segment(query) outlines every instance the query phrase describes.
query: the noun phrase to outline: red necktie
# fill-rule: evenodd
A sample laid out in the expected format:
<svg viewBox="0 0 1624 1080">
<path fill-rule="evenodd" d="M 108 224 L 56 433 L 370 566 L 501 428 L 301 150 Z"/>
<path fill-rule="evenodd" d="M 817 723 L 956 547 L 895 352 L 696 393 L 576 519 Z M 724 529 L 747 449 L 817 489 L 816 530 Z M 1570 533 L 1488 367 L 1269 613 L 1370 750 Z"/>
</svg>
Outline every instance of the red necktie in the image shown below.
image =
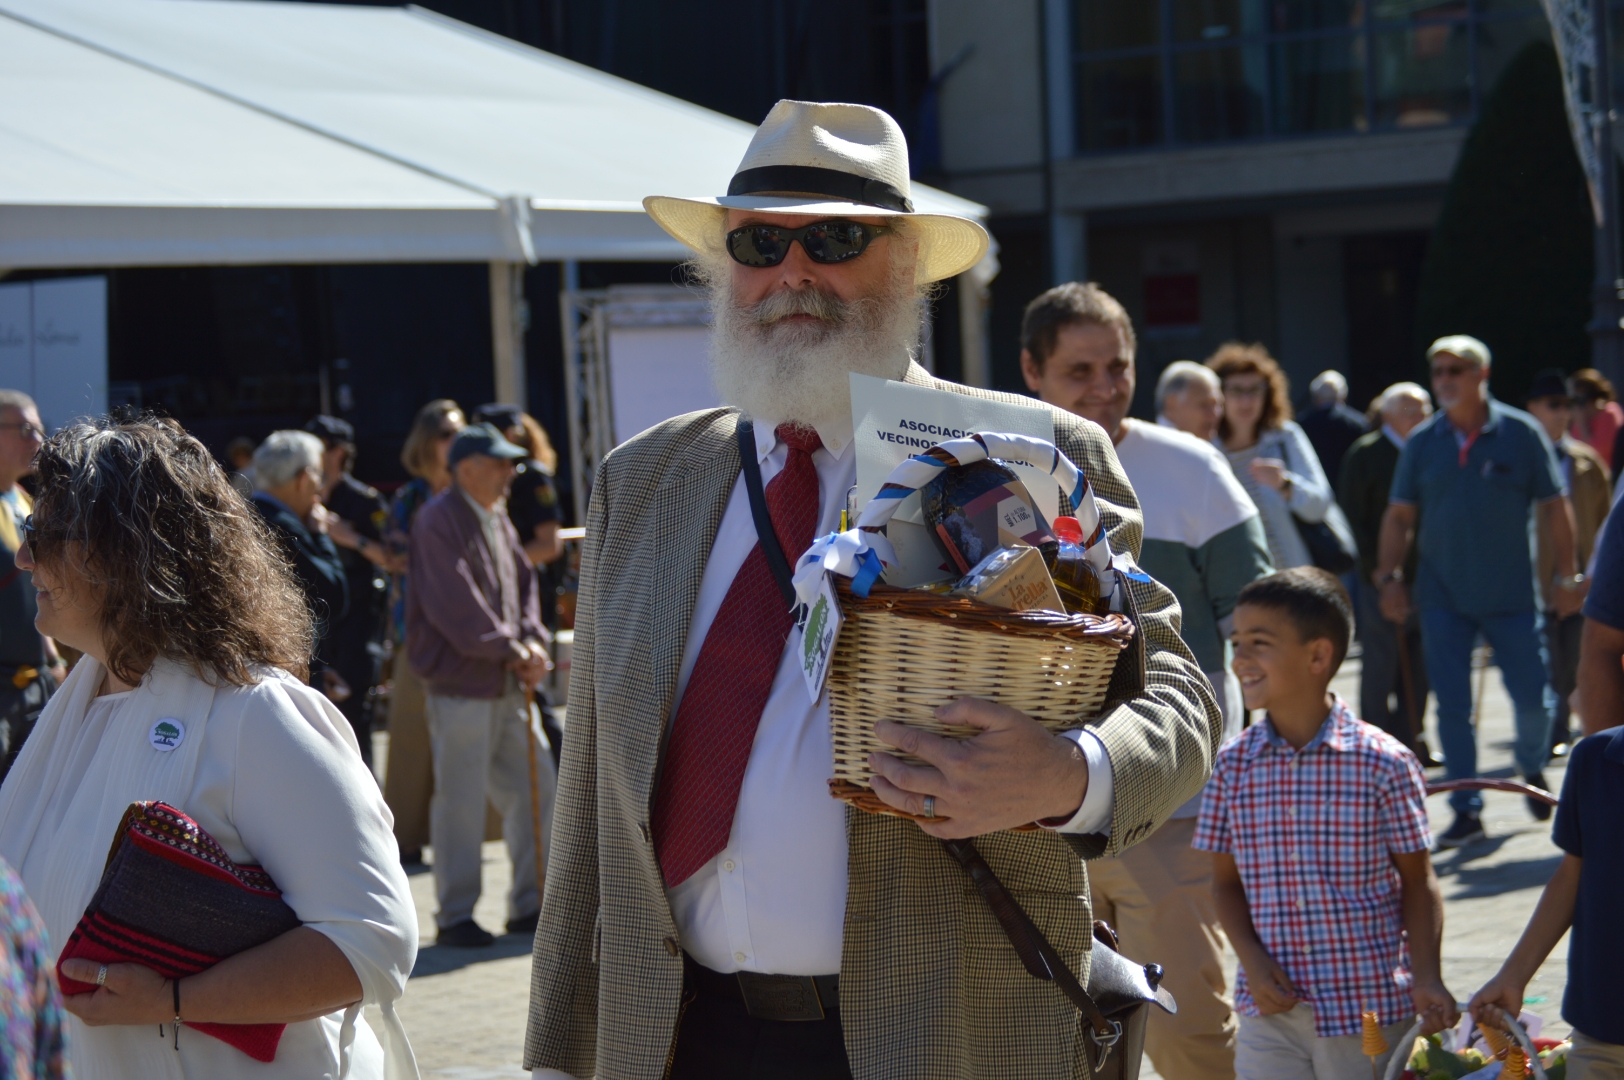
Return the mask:
<svg viewBox="0 0 1624 1080">
<path fill-rule="evenodd" d="M 655 849 L 667 887 L 677 887 L 727 845 L 756 730 L 776 676 L 793 619 L 758 542 L 739 569 L 708 632 L 679 705 L 666 750 L 652 816 Z M 776 434 L 789 448 L 784 468 L 766 487 L 766 500 L 777 536 L 791 567 L 812 542 L 819 515 L 819 483 L 811 454 L 822 445 L 815 431 L 783 424 Z"/>
</svg>

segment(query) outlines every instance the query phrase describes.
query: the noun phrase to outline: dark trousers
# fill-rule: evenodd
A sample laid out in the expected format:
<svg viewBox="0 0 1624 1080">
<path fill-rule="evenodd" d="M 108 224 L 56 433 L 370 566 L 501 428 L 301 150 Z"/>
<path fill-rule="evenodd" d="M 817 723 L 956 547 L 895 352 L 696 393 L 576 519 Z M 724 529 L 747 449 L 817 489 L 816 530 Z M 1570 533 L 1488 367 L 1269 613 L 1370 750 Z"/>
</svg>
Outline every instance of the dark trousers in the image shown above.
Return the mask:
<svg viewBox="0 0 1624 1080">
<path fill-rule="evenodd" d="M 352 630 L 348 636 L 336 636 L 329 639 L 326 650 L 331 656 L 330 667 L 342 677 L 351 689 L 351 697 L 335 705 L 349 722 L 358 741 L 363 760 L 371 767 L 373 751 L 372 743 L 373 703 L 371 692 L 379 680 L 380 658 L 373 653 L 371 643 L 365 636 Z"/>
<path fill-rule="evenodd" d="M 1576 687 L 1584 616 L 1577 613 L 1562 619 L 1553 612 L 1546 614 L 1543 631 L 1548 657 L 1550 684 L 1555 696 L 1551 745 L 1566 743 L 1571 740 L 1569 698 Z"/>
<path fill-rule="evenodd" d="M 671 1080 L 851 1080 L 852 1075 L 845 1050 L 838 1009 L 830 1009 L 822 1021 L 774 1021 L 750 1017 L 740 995 L 715 992 L 714 979 L 700 980 L 685 975 L 682 1010 L 670 1076 Z M 690 958 L 685 966 L 691 969 L 696 966 Z"/>
<path fill-rule="evenodd" d="M 1362 580 L 1357 591 L 1361 619 L 1359 629 L 1363 651 L 1360 690 L 1360 713 L 1363 720 L 1385 731 L 1407 746 L 1416 748 L 1420 737 L 1429 689 L 1418 616 L 1413 613 L 1403 628 L 1385 618 L 1379 610 L 1377 590 Z M 1406 694 L 1401 680 L 1400 647 L 1408 651 L 1412 693 L 1417 713 L 1412 730 Z"/>
</svg>

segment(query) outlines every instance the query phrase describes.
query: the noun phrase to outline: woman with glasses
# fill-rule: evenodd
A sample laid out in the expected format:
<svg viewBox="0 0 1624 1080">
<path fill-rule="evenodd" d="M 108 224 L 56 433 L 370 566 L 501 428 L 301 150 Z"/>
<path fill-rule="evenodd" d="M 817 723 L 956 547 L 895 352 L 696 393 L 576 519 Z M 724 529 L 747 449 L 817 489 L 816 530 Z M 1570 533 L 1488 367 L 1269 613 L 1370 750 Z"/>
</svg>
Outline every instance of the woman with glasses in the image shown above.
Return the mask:
<svg viewBox="0 0 1624 1080">
<path fill-rule="evenodd" d="M 1288 377 L 1262 345 L 1231 342 L 1220 347 L 1205 363 L 1222 381 L 1224 408 L 1215 440 L 1227 458 L 1237 478 L 1259 508 L 1275 570 L 1315 564 L 1295 522 L 1319 523 L 1335 511 L 1334 493 L 1305 431 L 1292 419 Z"/>
<path fill-rule="evenodd" d="M 326 698 L 304 683 L 315 633 L 304 593 L 270 531 L 202 444 L 168 420 L 75 423 L 46 441 L 38 457 L 38 498 L 16 560 L 39 587 L 38 628 L 85 653 L 50 704 L 0 793 L 0 855 L 18 871 L 56 949 L 68 941 L 96 892 L 114 834 L 131 803 L 162 800 L 191 818 L 238 864 L 262 866 L 301 925 L 190 976 L 169 980 L 141 962 L 64 961 L 63 976 L 96 988 L 67 996 L 71 1072 L 81 1080 L 121 1077 L 416 1077 L 409 1046 L 393 1009 L 416 957 L 418 925 L 407 881 L 398 863 L 385 807 L 348 724 Z M 190 1024 L 286 1024 L 268 1064 Z M 188 886 L 170 885 L 151 897 L 132 885 L 129 902 L 160 913 L 184 930 Z M 383 1044 L 360 1016 L 364 1005 L 381 1006 Z M 155 950 L 172 949 L 184 936 L 175 936 L 142 939 Z M 180 1018 L 170 1039 L 155 1035 Z"/>
<path fill-rule="evenodd" d="M 433 789 L 432 761 L 423 686 L 404 659 L 405 572 L 393 575 L 391 593 L 391 630 L 396 652 L 392 663 L 388 721 L 389 745 L 384 785 L 385 798 L 395 818 L 395 833 L 402 863 L 420 862 L 422 848 L 429 840 L 429 803 Z M 397 491 L 391 505 L 388 542 L 403 562 L 412 525 L 422 506 L 451 484 L 448 454 L 451 442 L 467 423 L 459 404 L 450 399 L 434 399 L 418 411 L 399 458 L 412 478 Z"/>
</svg>

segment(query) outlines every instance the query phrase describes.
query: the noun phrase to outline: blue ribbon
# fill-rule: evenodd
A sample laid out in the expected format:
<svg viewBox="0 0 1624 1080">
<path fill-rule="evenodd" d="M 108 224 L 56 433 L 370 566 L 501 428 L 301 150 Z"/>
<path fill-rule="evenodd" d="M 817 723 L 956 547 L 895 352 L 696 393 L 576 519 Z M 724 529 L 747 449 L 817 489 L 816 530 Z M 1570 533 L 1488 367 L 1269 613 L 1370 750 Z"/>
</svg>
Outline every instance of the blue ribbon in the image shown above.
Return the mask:
<svg viewBox="0 0 1624 1080">
<path fill-rule="evenodd" d="M 874 583 L 883 571 L 883 563 L 875 551 L 869 548 L 861 553 L 859 570 L 852 579 L 851 589 L 856 596 L 867 598 Z"/>
</svg>

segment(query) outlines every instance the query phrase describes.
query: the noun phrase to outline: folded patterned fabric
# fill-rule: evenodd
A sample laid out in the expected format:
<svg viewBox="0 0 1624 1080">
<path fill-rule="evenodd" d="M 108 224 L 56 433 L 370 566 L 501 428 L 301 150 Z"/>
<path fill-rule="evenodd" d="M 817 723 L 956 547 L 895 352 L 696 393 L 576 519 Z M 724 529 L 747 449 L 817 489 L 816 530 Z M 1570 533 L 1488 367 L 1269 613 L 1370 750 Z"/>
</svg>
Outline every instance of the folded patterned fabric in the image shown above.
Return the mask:
<svg viewBox="0 0 1624 1080">
<path fill-rule="evenodd" d="M 118 827 L 99 886 L 58 959 L 58 975 L 64 995 L 91 992 L 97 987 L 61 976 L 61 961 L 82 958 L 99 964 L 129 962 L 149 967 L 168 979 L 194 975 L 235 954 L 274 938 L 302 924 L 267 874 L 257 866 L 236 864 L 207 832 L 179 810 L 160 802 L 135 802 L 129 807 Z M 184 1026 L 218 1038 L 262 1062 L 273 1061 L 285 1024 L 188 1023 Z"/>
</svg>

